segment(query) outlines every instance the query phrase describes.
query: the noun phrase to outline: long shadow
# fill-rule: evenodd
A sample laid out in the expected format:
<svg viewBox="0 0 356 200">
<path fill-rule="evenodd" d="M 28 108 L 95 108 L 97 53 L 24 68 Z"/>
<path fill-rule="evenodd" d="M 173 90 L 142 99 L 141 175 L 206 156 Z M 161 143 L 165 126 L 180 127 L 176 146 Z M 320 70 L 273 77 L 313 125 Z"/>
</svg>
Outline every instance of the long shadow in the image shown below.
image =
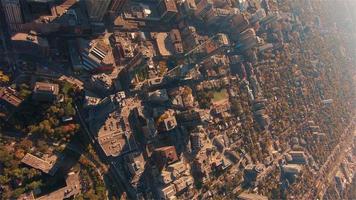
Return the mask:
<svg viewBox="0 0 356 200">
<path fill-rule="evenodd" d="M 85 6 L 83 1 L 67 0 L 57 0 L 49 3 L 47 2 L 29 2 L 21 4 L 26 22 L 22 26 L 22 31 L 27 32 L 31 30 L 34 30 L 44 35 L 65 36 L 74 36 L 85 35 L 90 33 L 90 25 L 87 17 L 85 11 Z"/>
</svg>

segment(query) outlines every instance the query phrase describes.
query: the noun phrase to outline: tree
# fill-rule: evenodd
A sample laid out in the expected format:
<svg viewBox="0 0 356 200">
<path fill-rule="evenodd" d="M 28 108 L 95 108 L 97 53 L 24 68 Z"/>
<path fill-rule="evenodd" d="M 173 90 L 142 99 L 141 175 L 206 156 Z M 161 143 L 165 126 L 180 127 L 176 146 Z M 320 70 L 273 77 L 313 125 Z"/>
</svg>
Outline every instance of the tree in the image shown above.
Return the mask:
<svg viewBox="0 0 356 200">
<path fill-rule="evenodd" d="M 84 195 L 82 194 L 80 194 L 76 196 L 75 195 L 74 200 L 84 200 Z"/>
<path fill-rule="evenodd" d="M 18 188 L 14 190 L 12 194 L 13 199 L 14 198 L 18 198 L 20 195 L 25 193 L 25 188 Z"/>
<path fill-rule="evenodd" d="M 24 99 L 25 99 L 32 93 L 28 85 L 24 84 L 21 84 L 19 87 L 19 96 Z"/>
<path fill-rule="evenodd" d="M 9 182 L 9 178 L 7 176 L 1 175 L 0 176 L 0 185 L 5 185 Z"/>
<path fill-rule="evenodd" d="M 30 149 L 31 147 L 32 149 L 33 144 L 31 140 L 25 139 L 23 139 L 19 144 L 20 148 L 24 149 L 25 151 L 29 151 Z"/>
<path fill-rule="evenodd" d="M 9 76 L 5 75 L 2 70 L 1 72 L 0 70 L 0 84 L 4 83 L 8 83 L 10 79 Z"/>
<path fill-rule="evenodd" d="M 101 197 L 105 197 L 106 190 L 105 187 L 104 187 L 100 185 L 101 186 L 96 186 L 95 188 L 96 194 L 97 194 Z"/>
<path fill-rule="evenodd" d="M 96 195 L 92 189 L 90 190 L 84 194 L 84 199 L 97 200 L 101 199 Z"/>
<path fill-rule="evenodd" d="M 11 172 L 10 170 L 11 176 L 18 178 L 23 178 L 22 174 L 23 175 L 22 171 L 23 172 L 21 169 L 17 168 L 14 168 L 16 169 L 12 169 Z"/>
<path fill-rule="evenodd" d="M 34 181 L 32 182 L 26 186 L 28 190 L 34 190 L 41 187 L 43 185 L 41 181 Z"/>
<path fill-rule="evenodd" d="M 66 95 L 68 95 L 72 90 L 73 92 L 73 88 L 72 85 L 66 82 L 62 85 L 62 87 L 61 91 Z"/>
<path fill-rule="evenodd" d="M 75 110 L 72 105 L 71 103 L 67 103 L 64 108 L 65 115 L 70 116 L 76 115 L 75 114 Z"/>
<path fill-rule="evenodd" d="M 17 158 L 19 160 L 23 158 L 25 154 L 24 150 L 22 149 L 18 149 L 17 151 L 16 149 L 14 156 L 15 154 L 15 158 Z"/>
<path fill-rule="evenodd" d="M 30 170 L 29 168 L 27 172 L 26 173 L 26 177 L 27 179 L 31 179 L 42 174 L 41 173 L 39 170 L 32 168 Z M 27 169 L 28 168 L 23 168 L 23 170 Z"/>
<path fill-rule="evenodd" d="M 10 167 L 11 165 L 11 160 L 13 159 L 13 155 L 8 153 L 7 151 L 0 149 L 0 163 L 1 163 L 6 167 Z"/>
<path fill-rule="evenodd" d="M 48 146 L 46 142 L 42 140 L 38 140 L 37 143 L 38 150 L 43 153 L 47 152 L 48 150 Z"/>
<path fill-rule="evenodd" d="M 37 130 L 41 133 L 46 134 L 52 134 L 54 133 L 54 129 L 53 131 L 51 124 L 49 120 L 42 120 L 44 121 L 40 122 L 39 126 L 39 130 Z"/>
</svg>

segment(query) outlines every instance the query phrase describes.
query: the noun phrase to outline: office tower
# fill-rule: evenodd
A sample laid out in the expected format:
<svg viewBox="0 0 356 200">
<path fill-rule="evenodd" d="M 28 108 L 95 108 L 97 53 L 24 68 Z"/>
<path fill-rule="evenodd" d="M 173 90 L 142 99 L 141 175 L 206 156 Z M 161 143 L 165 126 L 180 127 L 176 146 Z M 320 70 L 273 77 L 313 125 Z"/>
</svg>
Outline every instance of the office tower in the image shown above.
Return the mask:
<svg viewBox="0 0 356 200">
<path fill-rule="evenodd" d="M 173 0 L 161 0 L 158 4 L 158 10 L 161 16 L 161 20 L 165 22 L 168 22 L 174 18 L 178 13 L 177 7 L 175 1 Z"/>
<path fill-rule="evenodd" d="M 9 27 L 10 31 L 15 32 L 20 30 L 20 27 L 22 23 L 23 25 L 23 20 L 22 15 L 21 8 L 19 0 L 1 0 L 2 5 L 6 20 L 7 23 Z"/>
<path fill-rule="evenodd" d="M 109 0 L 86 0 L 86 5 L 88 14 L 90 21 L 95 22 L 100 22 L 102 21 L 105 14 L 107 13 L 109 5 L 111 1 Z"/>
</svg>

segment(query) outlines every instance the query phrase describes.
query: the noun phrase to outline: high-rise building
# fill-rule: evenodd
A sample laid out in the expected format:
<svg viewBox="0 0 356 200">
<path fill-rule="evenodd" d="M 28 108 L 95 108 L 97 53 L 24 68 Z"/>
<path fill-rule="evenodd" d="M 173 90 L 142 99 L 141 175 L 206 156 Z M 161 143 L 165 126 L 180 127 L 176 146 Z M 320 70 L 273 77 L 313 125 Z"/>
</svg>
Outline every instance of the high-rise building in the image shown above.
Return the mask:
<svg viewBox="0 0 356 200">
<path fill-rule="evenodd" d="M 202 19 L 205 18 L 205 17 L 210 9 L 213 8 L 213 1 L 211 0 L 201 0 L 197 5 L 197 7 L 195 11 L 195 16 Z"/>
<path fill-rule="evenodd" d="M 115 13 L 119 13 L 123 11 L 124 6 L 128 3 L 128 0 L 111 0 L 111 3 L 109 7 L 109 12 Z"/>
<path fill-rule="evenodd" d="M 161 16 L 161 20 L 165 22 L 168 22 L 174 18 L 178 13 L 177 7 L 175 1 L 173 0 L 161 0 L 158 4 L 158 10 Z"/>
<path fill-rule="evenodd" d="M 21 26 L 22 23 L 23 25 L 23 20 L 20 3 L 19 0 L 1 0 L 2 5 L 6 20 L 10 30 L 13 32 L 19 31 Z"/>
<path fill-rule="evenodd" d="M 209 25 L 220 25 L 224 22 L 229 21 L 229 19 L 234 15 L 233 10 L 229 9 L 213 8 L 211 8 L 206 14 L 205 18 L 205 22 Z"/>
<path fill-rule="evenodd" d="M 89 18 L 92 22 L 100 22 L 102 21 L 105 14 L 107 13 L 111 0 L 86 0 L 86 5 Z"/>
</svg>

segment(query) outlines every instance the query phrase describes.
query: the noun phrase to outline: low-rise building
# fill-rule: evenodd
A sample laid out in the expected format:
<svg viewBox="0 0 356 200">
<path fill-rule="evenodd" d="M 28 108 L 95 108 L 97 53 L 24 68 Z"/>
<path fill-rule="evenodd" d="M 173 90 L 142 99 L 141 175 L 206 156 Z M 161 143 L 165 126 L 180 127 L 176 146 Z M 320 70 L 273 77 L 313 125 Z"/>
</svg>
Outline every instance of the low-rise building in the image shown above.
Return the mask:
<svg viewBox="0 0 356 200">
<path fill-rule="evenodd" d="M 16 110 L 16 108 L 18 108 L 23 101 L 23 99 L 19 97 L 18 93 L 13 89 L 11 88 L 7 88 L 4 87 L 0 88 L 0 117 L 7 118 L 10 116 L 12 112 Z"/>
<path fill-rule="evenodd" d="M 59 93 L 59 85 L 57 84 L 41 82 L 36 82 L 34 87 L 33 92 L 32 98 L 37 101 L 52 101 L 56 99 Z"/>
<path fill-rule="evenodd" d="M 158 129 L 162 131 L 169 131 L 173 129 L 177 126 L 177 122 L 175 117 L 174 116 L 170 116 L 166 118 L 161 121 L 158 126 Z"/>
<path fill-rule="evenodd" d="M 158 180 L 161 184 L 165 185 L 171 183 L 173 180 L 172 176 L 172 172 L 167 171 L 163 170 L 161 173 L 161 174 Z"/>
<path fill-rule="evenodd" d="M 69 198 L 77 195 L 80 194 L 81 190 L 81 185 L 80 180 L 79 173 L 71 172 L 67 175 L 66 180 L 66 186 L 59 189 L 55 191 L 45 195 L 41 196 L 35 200 L 60 200 L 67 199 Z"/>
<path fill-rule="evenodd" d="M 21 162 L 25 164 L 41 171 L 48 174 L 52 175 L 56 174 L 55 173 L 58 169 L 58 165 L 60 161 L 61 157 L 58 156 L 54 154 L 50 156 L 49 155 L 45 155 L 41 158 L 40 158 L 29 153 L 28 153 L 22 158 Z"/>
<path fill-rule="evenodd" d="M 305 164 L 307 163 L 307 159 L 304 151 L 290 151 L 289 154 L 290 155 L 292 159 L 289 163 L 298 164 Z"/>
<path fill-rule="evenodd" d="M 66 82 L 72 85 L 75 89 L 79 90 L 83 90 L 84 88 L 84 83 L 80 80 L 73 77 L 70 77 L 63 75 L 57 80 Z"/>
<path fill-rule="evenodd" d="M 159 103 L 163 103 L 169 100 L 169 98 L 166 90 L 164 89 L 160 89 L 162 90 L 157 90 L 153 92 L 148 93 L 148 100 L 152 102 Z"/>
<path fill-rule="evenodd" d="M 168 93 L 171 98 L 172 104 L 181 108 L 187 108 L 185 109 L 194 108 L 195 103 L 191 88 L 190 88 L 188 86 L 182 87 L 176 88 Z"/>
<path fill-rule="evenodd" d="M 169 165 L 174 163 L 178 161 L 179 159 L 176 150 L 174 146 L 168 146 L 164 147 L 161 147 L 154 150 L 153 154 L 153 158 L 158 168 L 162 168 L 166 165 Z"/>
<path fill-rule="evenodd" d="M 86 108 L 90 108 L 95 106 L 99 104 L 101 100 L 101 98 L 95 97 L 90 96 L 86 95 L 84 101 L 84 107 Z"/>
<path fill-rule="evenodd" d="M 168 185 L 167 185 L 160 188 L 158 188 L 158 193 L 160 198 L 166 200 L 174 200 L 178 198 L 175 196 L 177 192 L 176 193 L 176 189 L 174 185 L 172 184 Z"/>
<path fill-rule="evenodd" d="M 180 161 L 175 163 L 168 165 L 170 166 L 167 166 L 166 170 L 172 173 L 172 176 L 176 179 L 182 176 L 186 173 L 188 169 L 187 164 L 182 161 Z"/>
<path fill-rule="evenodd" d="M 193 186 L 194 181 L 192 177 L 190 176 L 184 176 L 179 179 L 173 182 L 174 185 L 177 193 L 179 193 L 188 188 Z"/>
<path fill-rule="evenodd" d="M 45 57 L 49 55 L 49 44 L 47 40 L 47 39 L 41 37 L 36 35 L 36 33 L 32 31 L 29 33 L 17 33 L 11 38 L 13 45 L 16 50 L 16 52 L 29 55 L 36 57 Z"/>
<path fill-rule="evenodd" d="M 178 29 L 173 29 L 169 32 L 168 32 L 151 33 L 152 38 L 154 38 L 156 42 L 158 49 L 159 52 L 162 57 L 166 57 L 174 55 L 177 56 L 177 54 L 182 54 L 183 52 L 182 38 Z"/>
<path fill-rule="evenodd" d="M 244 192 L 240 194 L 237 198 L 239 200 L 268 200 L 268 197 L 263 195 L 256 194 Z"/>
<path fill-rule="evenodd" d="M 284 174 L 293 175 L 297 175 L 301 172 L 302 168 L 302 165 L 294 164 L 286 164 L 288 165 L 284 165 L 282 168 L 282 170 Z"/>
<path fill-rule="evenodd" d="M 197 125 L 201 123 L 203 119 L 202 114 L 203 113 L 192 110 L 189 110 L 187 111 L 181 112 L 177 114 L 176 115 L 176 119 L 178 124 L 184 126 L 192 126 Z"/>
</svg>

